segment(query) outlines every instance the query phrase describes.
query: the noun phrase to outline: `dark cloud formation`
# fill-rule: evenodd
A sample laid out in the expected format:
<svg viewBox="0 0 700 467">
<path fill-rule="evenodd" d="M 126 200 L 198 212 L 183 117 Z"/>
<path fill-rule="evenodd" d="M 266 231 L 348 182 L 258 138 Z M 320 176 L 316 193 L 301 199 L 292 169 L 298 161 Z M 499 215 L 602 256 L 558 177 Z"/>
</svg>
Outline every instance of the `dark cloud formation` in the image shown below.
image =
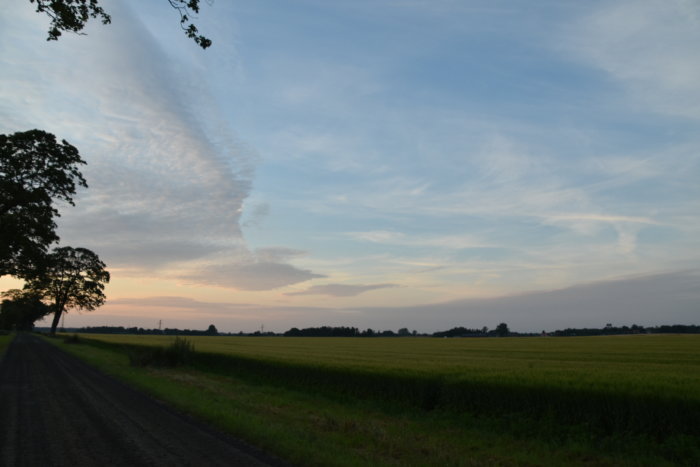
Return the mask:
<svg viewBox="0 0 700 467">
<path fill-rule="evenodd" d="M 181 279 L 196 283 L 231 288 L 242 290 L 257 291 L 271 290 L 317 278 L 326 277 L 285 263 L 269 262 L 255 262 L 241 264 L 235 263 L 220 265 L 212 265 L 201 268 L 198 272 L 180 276 Z"/>
<path fill-rule="evenodd" d="M 339 297 L 345 297 L 356 296 L 363 293 L 374 290 L 386 288 L 398 287 L 398 285 L 396 284 L 383 283 L 385 284 L 363 285 L 331 284 L 313 286 L 310 288 L 304 291 L 288 293 L 286 295 L 292 296 L 305 295 L 325 295 Z"/>
<path fill-rule="evenodd" d="M 425 330 L 438 330 L 456 326 L 475 327 L 488 326 L 493 327 L 504 320 L 515 330 L 526 331 L 551 330 L 572 327 L 602 327 L 609 322 L 618 325 L 630 325 L 634 323 L 647 326 L 662 324 L 697 324 L 700 307 L 700 271 L 679 271 L 667 273 L 623 278 L 589 283 L 551 291 L 540 291 L 503 297 L 480 299 L 466 299 L 434 304 L 406 307 L 381 307 L 360 309 L 377 324 L 388 327 L 390 323 L 399 323 Z"/>
</svg>

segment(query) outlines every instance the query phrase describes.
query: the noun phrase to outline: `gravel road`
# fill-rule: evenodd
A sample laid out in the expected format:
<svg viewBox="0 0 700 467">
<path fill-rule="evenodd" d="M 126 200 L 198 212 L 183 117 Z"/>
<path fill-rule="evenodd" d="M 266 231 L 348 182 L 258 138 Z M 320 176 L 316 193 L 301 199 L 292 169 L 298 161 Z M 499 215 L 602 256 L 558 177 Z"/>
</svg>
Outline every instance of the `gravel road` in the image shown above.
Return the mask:
<svg viewBox="0 0 700 467">
<path fill-rule="evenodd" d="M 246 466 L 283 465 L 283 463 L 183 415 L 103 374 L 36 337 L 28 334 L 19 334 L 9 346 L 0 364 L 0 466 L 11 466 Z"/>
</svg>

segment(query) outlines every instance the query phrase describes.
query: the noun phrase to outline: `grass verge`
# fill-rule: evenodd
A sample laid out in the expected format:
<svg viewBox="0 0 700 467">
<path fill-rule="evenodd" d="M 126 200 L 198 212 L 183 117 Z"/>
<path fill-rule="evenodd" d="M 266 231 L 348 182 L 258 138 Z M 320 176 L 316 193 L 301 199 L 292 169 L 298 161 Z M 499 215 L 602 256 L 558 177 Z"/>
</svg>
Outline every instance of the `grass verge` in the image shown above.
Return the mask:
<svg viewBox="0 0 700 467">
<path fill-rule="evenodd" d="M 415 390 L 417 381 L 394 379 L 388 387 L 378 391 L 376 385 L 382 384 L 381 375 L 358 379 L 358 374 L 345 370 L 338 374 L 328 373 L 328 368 L 265 367 L 273 363 L 248 359 L 232 364 L 232 358 L 194 352 L 195 359 L 189 366 L 173 368 L 131 366 L 126 348 L 82 339 L 83 345 L 78 346 L 52 341 L 57 345 L 95 366 L 176 407 L 299 465 L 585 465 L 694 465 L 700 462 L 699 438 L 681 427 L 662 436 L 653 431 L 621 429 L 615 426 L 602 429 L 589 419 L 566 421 L 555 413 L 537 414 L 531 410 L 511 410 L 510 394 L 497 393 L 478 403 L 468 401 L 452 406 L 445 401 L 456 402 L 456 394 L 441 388 L 432 407 L 425 407 L 425 388 Z M 567 401 L 563 395 L 557 406 L 579 406 L 581 401 L 570 395 Z M 377 394 L 401 394 L 400 383 L 406 385 L 403 394 L 418 394 L 413 401 L 409 396 L 371 397 Z M 354 381 L 342 389 L 342 381 Z M 525 390 L 527 398 L 536 395 Z"/>
<path fill-rule="evenodd" d="M 1 358 L 5 351 L 5 349 L 9 344 L 13 338 L 14 338 L 15 334 L 0 330 L 0 358 Z"/>
</svg>

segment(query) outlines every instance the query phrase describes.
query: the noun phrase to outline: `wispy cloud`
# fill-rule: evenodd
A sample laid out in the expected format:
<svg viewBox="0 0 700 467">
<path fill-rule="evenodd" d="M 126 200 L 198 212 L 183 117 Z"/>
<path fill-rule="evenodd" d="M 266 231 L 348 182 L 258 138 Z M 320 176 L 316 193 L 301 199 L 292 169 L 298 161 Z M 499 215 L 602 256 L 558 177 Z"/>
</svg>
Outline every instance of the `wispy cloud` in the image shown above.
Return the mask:
<svg viewBox="0 0 700 467">
<path fill-rule="evenodd" d="M 574 27 L 567 30 L 568 40 L 563 43 L 594 66 L 605 71 L 624 85 L 632 101 L 645 103 L 650 109 L 668 114 L 700 119 L 700 52 L 696 46 L 700 38 L 700 6 L 697 2 L 686 0 L 622 0 L 613 2 L 604 2 L 596 11 L 579 21 Z"/>
<path fill-rule="evenodd" d="M 350 297 L 374 290 L 388 288 L 397 287 L 397 284 L 385 284 L 363 285 L 337 284 L 326 284 L 322 285 L 317 285 L 303 291 L 297 292 L 292 292 L 285 294 L 290 296 L 309 295 L 325 295 L 337 297 Z"/>
<path fill-rule="evenodd" d="M 2 130 L 15 131 L 39 126 L 75 144 L 88 162 L 85 172 L 90 188 L 79 194 L 76 208 L 63 208 L 59 226 L 63 242 L 92 248 L 122 275 L 151 275 L 187 277 L 195 282 L 255 290 L 265 290 L 321 276 L 284 263 L 298 254 L 290 249 L 266 249 L 250 252 L 239 228 L 245 200 L 249 197 L 258 155 L 234 135 L 210 89 L 187 68 L 176 68 L 140 20 L 124 3 L 111 6 L 113 25 L 89 31 L 89 38 L 67 36 L 57 43 L 47 43 L 35 17 L 18 7 L 14 23 L 8 23 L 4 35 L 14 34 L 36 46 L 29 55 L 8 46 L 8 39 L 4 38 L 3 61 L 13 64 L 12 72 L 22 89 L 5 88 L 0 115 L 15 127 Z M 250 219 L 255 220 L 265 215 L 264 209 L 258 209 Z M 29 107 L 22 101 L 34 95 L 37 101 Z M 222 256 L 230 259 L 227 265 L 219 264 Z"/>
</svg>

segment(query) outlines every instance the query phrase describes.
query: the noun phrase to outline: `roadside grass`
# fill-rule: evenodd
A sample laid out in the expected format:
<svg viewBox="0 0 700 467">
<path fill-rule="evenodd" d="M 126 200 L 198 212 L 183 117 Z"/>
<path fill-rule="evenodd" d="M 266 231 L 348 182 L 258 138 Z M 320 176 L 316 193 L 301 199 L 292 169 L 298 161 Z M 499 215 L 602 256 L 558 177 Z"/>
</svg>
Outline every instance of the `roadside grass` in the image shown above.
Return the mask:
<svg viewBox="0 0 700 467">
<path fill-rule="evenodd" d="M 128 346 L 82 338 L 80 347 L 53 342 L 93 365 L 149 393 L 228 432 L 300 465 L 596 465 L 697 465 L 700 461 L 697 425 L 697 385 L 691 391 L 650 397 L 648 390 L 624 394 L 627 383 L 606 396 L 600 386 L 565 392 L 556 380 L 554 388 L 520 379 L 517 386 L 506 376 L 498 387 L 493 379 L 446 378 L 445 372 L 431 373 L 416 363 L 420 370 L 377 365 L 313 364 L 309 353 L 290 358 L 293 352 L 268 353 L 257 359 L 245 351 L 237 355 L 200 352 L 201 340 L 195 340 L 195 358 L 188 366 L 175 369 L 131 366 L 127 353 L 143 347 L 133 345 L 133 336 L 118 336 L 129 342 Z M 664 348 L 683 369 L 685 350 L 697 350 L 698 339 L 689 344 L 682 340 Z M 302 343 L 291 340 L 286 345 L 316 345 L 318 354 L 348 342 L 319 339 Z M 251 339 L 239 344 L 275 346 L 279 352 L 282 339 Z M 386 353 L 393 344 L 403 339 L 390 339 L 382 344 Z M 664 360 L 652 352 L 641 359 Z M 421 355 L 421 350 L 413 348 L 414 359 Z M 617 379 L 624 382 L 627 375 L 617 373 Z M 566 360 L 566 352 L 561 352 L 558 358 Z M 434 345 L 430 340 L 423 340 L 429 348 Z M 170 340 L 154 339 L 162 345 Z M 502 358 L 517 352 L 510 349 Z M 141 346 L 150 341 L 138 339 Z"/>
<path fill-rule="evenodd" d="M 0 331 L 0 358 L 1 358 L 5 351 L 5 349 L 9 344 L 16 334 L 7 332 L 4 331 Z"/>
</svg>

